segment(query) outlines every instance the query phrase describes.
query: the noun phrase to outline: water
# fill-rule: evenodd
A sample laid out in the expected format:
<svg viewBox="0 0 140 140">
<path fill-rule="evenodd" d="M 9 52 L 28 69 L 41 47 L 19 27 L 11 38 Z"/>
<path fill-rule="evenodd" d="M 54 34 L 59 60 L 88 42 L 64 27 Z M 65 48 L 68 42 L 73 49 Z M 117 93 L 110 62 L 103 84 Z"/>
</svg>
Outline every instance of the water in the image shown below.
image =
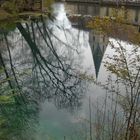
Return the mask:
<svg viewBox="0 0 140 140">
<path fill-rule="evenodd" d="M 95 81 L 99 82 L 106 83 L 109 74 L 104 67 L 104 63 L 108 58 L 108 56 L 112 57 L 116 52 L 112 48 L 109 41 L 117 45 L 117 40 L 103 35 L 97 35 L 91 30 L 87 30 L 79 28 L 74 28 L 66 15 L 65 7 L 63 3 L 56 3 L 52 5 L 53 12 L 50 19 L 40 18 L 42 19 L 27 22 L 22 24 L 18 22 L 15 29 L 7 32 L 1 31 L 0 40 L 0 63 L 1 69 L 0 73 L 1 85 L 0 89 L 2 94 L 0 113 L 0 139 L 7 140 L 47 140 L 51 139 L 58 140 L 64 140 L 62 139 L 71 140 L 84 139 L 89 138 L 89 133 L 90 129 L 89 122 L 89 97 L 92 104 L 92 112 L 93 114 L 96 103 L 97 99 L 102 99 L 107 91 L 100 87 L 102 86 L 96 86 Z M 127 50 L 129 54 L 132 50 L 134 44 L 129 44 L 125 41 L 120 41 Z M 92 114 L 93 119 L 96 117 Z"/>
</svg>

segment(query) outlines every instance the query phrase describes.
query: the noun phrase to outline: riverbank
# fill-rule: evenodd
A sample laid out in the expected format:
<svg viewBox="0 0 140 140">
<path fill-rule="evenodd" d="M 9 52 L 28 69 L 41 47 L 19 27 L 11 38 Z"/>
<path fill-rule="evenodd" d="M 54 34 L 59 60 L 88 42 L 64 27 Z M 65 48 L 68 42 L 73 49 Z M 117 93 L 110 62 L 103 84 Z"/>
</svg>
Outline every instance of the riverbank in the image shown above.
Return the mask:
<svg viewBox="0 0 140 140">
<path fill-rule="evenodd" d="M 48 12 L 51 4 L 53 3 L 53 0 L 44 0 L 43 3 L 40 1 L 34 1 L 28 0 L 25 4 L 25 1 L 23 0 L 15 2 L 14 0 L 8 1 L 3 1 L 5 0 L 1 1 L 0 2 L 0 22 L 7 21 L 16 21 L 21 19 L 22 20 L 30 18 L 30 19 L 39 17 L 39 16 L 43 15 L 47 15 Z"/>
<path fill-rule="evenodd" d="M 104 1 L 100 2 L 100 1 L 86 0 L 65 0 L 65 2 L 72 3 L 84 3 L 89 4 L 87 3 L 91 4 L 95 4 L 103 6 L 112 6 L 117 7 L 121 6 L 135 8 L 140 8 L 140 2 L 120 2 L 116 3 L 118 2 L 108 1 Z"/>
<path fill-rule="evenodd" d="M 37 17 L 43 15 L 47 15 L 47 12 L 37 11 L 39 10 L 33 11 L 24 11 L 19 13 L 11 14 L 2 9 L 0 9 L 0 22 L 6 20 L 16 19 L 21 18 L 32 18 Z"/>
<path fill-rule="evenodd" d="M 29 19 L 36 19 L 40 17 L 40 16 L 47 17 L 48 13 L 47 12 L 37 11 L 26 11 L 19 13 L 11 14 L 2 9 L 0 9 L 0 29 L 6 29 L 4 28 L 9 29 L 10 29 L 14 27 L 16 23 L 20 21 L 20 22 L 25 21 L 27 21 Z"/>
<path fill-rule="evenodd" d="M 6 20 L 10 18 L 10 19 L 14 17 L 15 16 L 11 14 L 2 9 L 0 9 L 0 21 Z"/>
</svg>

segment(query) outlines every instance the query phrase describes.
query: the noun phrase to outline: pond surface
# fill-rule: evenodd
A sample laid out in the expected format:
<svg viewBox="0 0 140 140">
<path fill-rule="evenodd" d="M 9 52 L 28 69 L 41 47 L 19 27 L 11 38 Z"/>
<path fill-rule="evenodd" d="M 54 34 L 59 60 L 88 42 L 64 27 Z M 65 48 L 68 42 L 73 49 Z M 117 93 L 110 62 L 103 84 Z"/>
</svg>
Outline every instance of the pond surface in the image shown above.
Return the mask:
<svg viewBox="0 0 140 140">
<path fill-rule="evenodd" d="M 1 79 L 0 88 L 0 94 L 3 98 L 0 107 L 0 140 L 50 140 L 48 139 L 57 140 L 80 140 L 89 138 L 91 126 L 88 122 L 91 118 L 91 112 L 94 112 L 94 104 L 105 95 L 106 91 L 101 87 L 96 85 L 95 81 L 105 83 L 108 79 L 109 72 L 107 72 L 104 66 L 104 62 L 108 59 L 108 56 L 112 56 L 115 52 L 109 43 L 109 41 L 117 45 L 117 40 L 100 34 L 95 34 L 94 31 L 88 29 L 74 28 L 66 15 L 66 12 L 63 3 L 57 3 L 52 5 L 52 14 L 49 19 L 41 17 L 41 19 L 29 21 L 23 24 L 17 23 L 16 28 L 11 31 L 7 31 L 1 30 L 0 35 L 0 81 Z M 133 46 L 133 44 L 129 45 L 126 41 L 120 41 L 130 53 Z M 92 110 L 89 109 L 90 103 L 92 104 Z M 93 120 L 95 117 L 92 113 Z"/>
</svg>

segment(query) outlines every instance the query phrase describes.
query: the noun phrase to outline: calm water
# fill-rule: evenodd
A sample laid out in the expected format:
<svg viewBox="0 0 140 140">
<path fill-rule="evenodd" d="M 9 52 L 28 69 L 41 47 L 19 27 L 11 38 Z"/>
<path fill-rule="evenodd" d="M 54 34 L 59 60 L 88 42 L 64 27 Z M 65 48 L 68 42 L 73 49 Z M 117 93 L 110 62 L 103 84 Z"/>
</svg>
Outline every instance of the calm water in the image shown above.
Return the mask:
<svg viewBox="0 0 140 140">
<path fill-rule="evenodd" d="M 102 100 L 103 95 L 107 92 L 99 86 L 95 85 L 94 81 L 106 83 L 109 74 L 104 67 L 104 62 L 108 59 L 107 55 L 111 57 L 115 52 L 110 45 L 109 42 L 110 41 L 117 45 L 117 40 L 103 35 L 98 35 L 93 32 L 94 31 L 74 28 L 66 15 L 64 4 L 60 3 L 57 3 L 52 6 L 53 11 L 50 19 L 40 18 L 42 19 L 27 22 L 22 24 L 18 23 L 13 31 L 1 31 L 0 38 L 0 78 L 2 82 L 0 84 L 0 95 L 4 96 L 8 95 L 2 102 L 0 105 L 0 140 L 64 140 L 62 139 L 71 140 L 75 140 L 88 139 L 90 127 L 88 122 L 89 118 L 89 97 L 92 104 L 92 119 L 96 118 L 93 114 L 97 99 Z M 130 53 L 134 45 L 130 45 L 126 42 L 120 41 Z"/>
</svg>

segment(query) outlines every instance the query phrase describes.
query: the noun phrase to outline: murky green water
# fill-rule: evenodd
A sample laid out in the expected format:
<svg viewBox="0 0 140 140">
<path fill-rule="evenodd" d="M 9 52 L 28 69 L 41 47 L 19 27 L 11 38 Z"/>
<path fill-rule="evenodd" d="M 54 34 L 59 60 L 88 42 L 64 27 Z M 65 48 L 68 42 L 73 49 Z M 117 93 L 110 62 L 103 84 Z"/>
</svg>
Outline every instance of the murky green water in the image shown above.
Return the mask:
<svg viewBox="0 0 140 140">
<path fill-rule="evenodd" d="M 102 35 L 96 35 L 93 31 L 79 28 L 74 28 L 67 17 L 63 4 L 59 3 L 53 5 L 53 12 L 51 18 L 47 19 L 42 17 L 37 20 L 31 20 L 25 23 L 17 23 L 15 29 L 11 31 L 1 31 L 0 38 L 0 115 L 0 140 L 64 140 L 79 140 L 83 139 L 85 140 L 89 138 L 90 128 L 89 122 L 90 118 L 89 103 L 89 97 L 92 103 L 92 113 L 94 113 L 94 104 L 97 100 L 97 98 L 101 99 L 105 94 L 105 90 L 95 84 L 96 80 L 100 82 L 105 83 L 108 77 L 108 73 L 104 67 L 103 61 L 107 60 L 107 55 L 112 56 L 115 52 L 109 44 L 109 41 L 113 42 L 117 44 L 115 39 Z M 121 42 L 128 50 L 129 53 L 134 45 L 125 45 L 128 43 L 123 41 Z M 95 116 L 92 114 L 92 117 L 94 121 Z"/>
</svg>

